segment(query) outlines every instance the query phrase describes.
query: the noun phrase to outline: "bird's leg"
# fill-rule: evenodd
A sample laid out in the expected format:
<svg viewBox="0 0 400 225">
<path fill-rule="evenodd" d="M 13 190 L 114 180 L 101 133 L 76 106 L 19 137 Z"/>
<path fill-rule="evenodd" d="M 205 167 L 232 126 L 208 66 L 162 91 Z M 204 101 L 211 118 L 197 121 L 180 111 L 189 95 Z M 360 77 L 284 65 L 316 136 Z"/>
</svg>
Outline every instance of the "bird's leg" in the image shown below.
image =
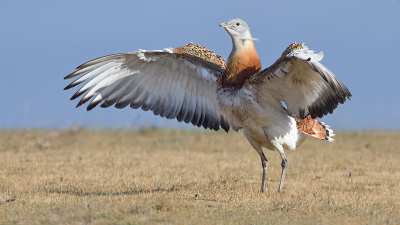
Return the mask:
<svg viewBox="0 0 400 225">
<path fill-rule="evenodd" d="M 261 188 L 261 192 L 264 192 L 265 190 L 265 183 L 266 173 L 268 165 L 268 162 L 263 152 L 263 151 L 259 152 L 258 152 L 260 156 L 262 164 L 263 169 L 262 182 Z"/>
<path fill-rule="evenodd" d="M 262 164 L 263 170 L 262 183 L 261 188 L 261 192 L 264 192 L 265 190 L 265 181 L 268 162 L 262 150 L 262 147 L 261 142 L 254 139 L 250 136 L 246 129 L 243 129 L 244 134 L 252 146 L 257 152 L 260 156 Z"/>
<path fill-rule="evenodd" d="M 288 161 L 284 153 L 282 152 L 281 151 L 282 164 L 281 162 L 282 170 L 281 179 L 278 191 L 280 193 L 282 193 L 283 185 L 285 177 L 286 169 L 288 165 Z"/>
</svg>

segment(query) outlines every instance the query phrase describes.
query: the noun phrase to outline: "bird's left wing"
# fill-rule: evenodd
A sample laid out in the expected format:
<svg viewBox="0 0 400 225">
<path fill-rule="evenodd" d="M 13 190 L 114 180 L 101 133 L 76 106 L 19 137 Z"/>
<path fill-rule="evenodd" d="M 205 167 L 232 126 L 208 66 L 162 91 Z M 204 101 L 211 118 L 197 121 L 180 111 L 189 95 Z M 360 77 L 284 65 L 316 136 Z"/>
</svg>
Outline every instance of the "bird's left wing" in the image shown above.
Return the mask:
<svg viewBox="0 0 400 225">
<path fill-rule="evenodd" d="M 77 107 L 94 98 L 87 107 L 89 111 L 102 102 L 101 107 L 108 107 L 115 104 L 115 108 L 123 108 L 129 105 L 135 109 L 140 108 L 145 111 L 150 110 L 156 115 L 170 119 L 176 118 L 179 122 L 191 123 L 197 126 L 217 130 L 221 127 L 227 132 L 231 126 L 219 108 L 216 95 L 217 81 L 225 68 L 225 60 L 202 46 L 192 43 L 175 49 L 171 48 L 153 51 L 139 50 L 140 51 L 105 56 L 85 63 L 78 67 L 76 71 L 65 77 L 67 79 L 83 74 L 82 76 L 67 86 L 65 90 L 90 80 L 72 96 L 72 100 L 86 93 L 78 103 Z"/>
<path fill-rule="evenodd" d="M 270 97 L 271 96 L 275 97 L 277 100 L 285 102 L 288 111 L 290 115 L 305 118 L 309 115 L 313 118 L 320 118 L 329 113 L 332 113 L 339 103 L 343 103 L 352 96 L 346 86 L 329 70 L 319 62 L 323 56 L 322 52 L 317 54 L 310 50 L 302 44 L 292 43 L 283 53 L 281 57 L 272 65 L 250 78 L 251 83 L 258 83 L 262 86 L 259 94 Z"/>
</svg>

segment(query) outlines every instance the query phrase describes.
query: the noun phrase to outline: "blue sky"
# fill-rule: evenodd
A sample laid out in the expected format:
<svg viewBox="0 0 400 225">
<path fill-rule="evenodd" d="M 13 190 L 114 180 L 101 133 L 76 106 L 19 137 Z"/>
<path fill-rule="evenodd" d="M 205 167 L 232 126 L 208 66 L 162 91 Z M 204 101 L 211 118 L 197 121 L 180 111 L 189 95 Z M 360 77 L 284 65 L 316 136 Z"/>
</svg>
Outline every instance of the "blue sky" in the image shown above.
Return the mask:
<svg viewBox="0 0 400 225">
<path fill-rule="evenodd" d="M 0 94 L 1 98 L 0 115 L 0 129 L 15 128 L 66 128 L 77 125 L 93 128 L 135 128 L 152 125 L 163 127 L 191 127 L 172 120 L 156 117 L 150 112 L 129 109 L 99 108 L 87 112 L 85 107 L 75 108 L 77 101 L 68 100 L 77 89 L 65 91 L 61 90 L 71 81 L 62 78 L 73 71 L 75 67 L 89 60 L 109 54 L 146 49 L 150 50 L 181 46 L 190 42 L 196 42 L 227 58 L 232 48 L 230 37 L 219 24 L 234 18 L 242 18 L 248 23 L 253 36 L 260 39 L 255 45 L 264 68 L 273 63 L 291 42 L 304 43 L 311 49 L 324 52 L 325 56 L 322 63 L 338 76 L 353 94 L 353 99 L 338 107 L 333 114 L 321 119 L 336 130 L 345 129 L 355 130 L 366 129 L 400 129 L 400 5 L 399 1 L 348 0 L 324 1 L 297 1 L 293 0 L 277 1 L 185 1 L 137 1 L 117 0 L 21 1 L 0 0 Z"/>
</svg>

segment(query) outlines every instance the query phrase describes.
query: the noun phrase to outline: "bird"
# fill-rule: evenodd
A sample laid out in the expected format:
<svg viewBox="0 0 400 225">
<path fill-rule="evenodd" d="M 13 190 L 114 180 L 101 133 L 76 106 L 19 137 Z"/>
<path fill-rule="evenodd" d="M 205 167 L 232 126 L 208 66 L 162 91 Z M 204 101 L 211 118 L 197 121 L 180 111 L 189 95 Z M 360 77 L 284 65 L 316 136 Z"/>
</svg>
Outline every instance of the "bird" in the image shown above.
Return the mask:
<svg viewBox="0 0 400 225">
<path fill-rule="evenodd" d="M 63 89 L 67 90 L 87 81 L 71 98 L 71 101 L 85 94 L 78 103 L 76 108 L 91 100 L 87 107 L 88 112 L 101 103 L 100 107 L 105 108 L 113 105 L 119 109 L 129 106 L 134 109 L 150 110 L 155 115 L 216 131 L 220 129 L 237 131 L 242 130 L 245 137 L 261 158 L 262 171 L 261 192 L 265 192 L 265 183 L 268 161 L 262 148 L 279 152 L 282 160 L 281 164 L 282 170 L 278 192 L 282 193 L 288 161 L 284 150 L 294 150 L 305 141 L 308 136 L 331 142 L 334 136 L 333 129 L 316 119 L 332 113 L 339 105 L 351 99 L 352 95 L 345 85 L 328 69 L 320 63 L 324 53 L 316 53 L 303 44 L 291 43 L 271 66 L 262 70 L 261 61 L 255 48 L 254 41 L 247 23 L 243 20 L 238 18 L 219 24 L 230 35 L 233 47 L 227 61 L 213 51 L 192 42 L 181 47 L 158 50 L 142 50 L 105 56 L 87 62 L 77 67 L 75 71 L 68 75 L 64 79 L 81 76 Z"/>
</svg>

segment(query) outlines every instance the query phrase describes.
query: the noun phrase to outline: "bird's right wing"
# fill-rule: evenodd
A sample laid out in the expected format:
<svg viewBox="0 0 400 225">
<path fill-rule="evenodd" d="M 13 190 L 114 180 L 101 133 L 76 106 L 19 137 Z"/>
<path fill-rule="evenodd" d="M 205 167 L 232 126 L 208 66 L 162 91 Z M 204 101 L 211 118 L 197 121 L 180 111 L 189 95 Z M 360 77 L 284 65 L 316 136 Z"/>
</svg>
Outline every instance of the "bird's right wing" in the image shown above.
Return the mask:
<svg viewBox="0 0 400 225">
<path fill-rule="evenodd" d="M 65 79 L 71 78 L 81 74 L 85 74 L 64 88 L 65 90 L 91 79 L 72 96 L 72 100 L 87 92 L 79 102 L 77 108 L 94 97 L 86 109 L 90 110 L 102 102 L 101 107 L 108 107 L 115 104 L 115 108 L 123 108 L 129 105 L 135 109 L 140 108 L 145 111 L 150 110 L 156 115 L 170 119 L 176 118 L 179 122 L 191 123 L 197 126 L 217 130 L 221 127 L 227 132 L 231 125 L 220 109 L 216 96 L 217 80 L 225 68 L 225 60 L 203 47 L 196 44 L 191 43 L 175 49 L 171 48 L 153 51 L 139 50 L 139 51 L 106 56 L 90 61 L 78 67 L 76 71 L 65 77 Z"/>
</svg>

